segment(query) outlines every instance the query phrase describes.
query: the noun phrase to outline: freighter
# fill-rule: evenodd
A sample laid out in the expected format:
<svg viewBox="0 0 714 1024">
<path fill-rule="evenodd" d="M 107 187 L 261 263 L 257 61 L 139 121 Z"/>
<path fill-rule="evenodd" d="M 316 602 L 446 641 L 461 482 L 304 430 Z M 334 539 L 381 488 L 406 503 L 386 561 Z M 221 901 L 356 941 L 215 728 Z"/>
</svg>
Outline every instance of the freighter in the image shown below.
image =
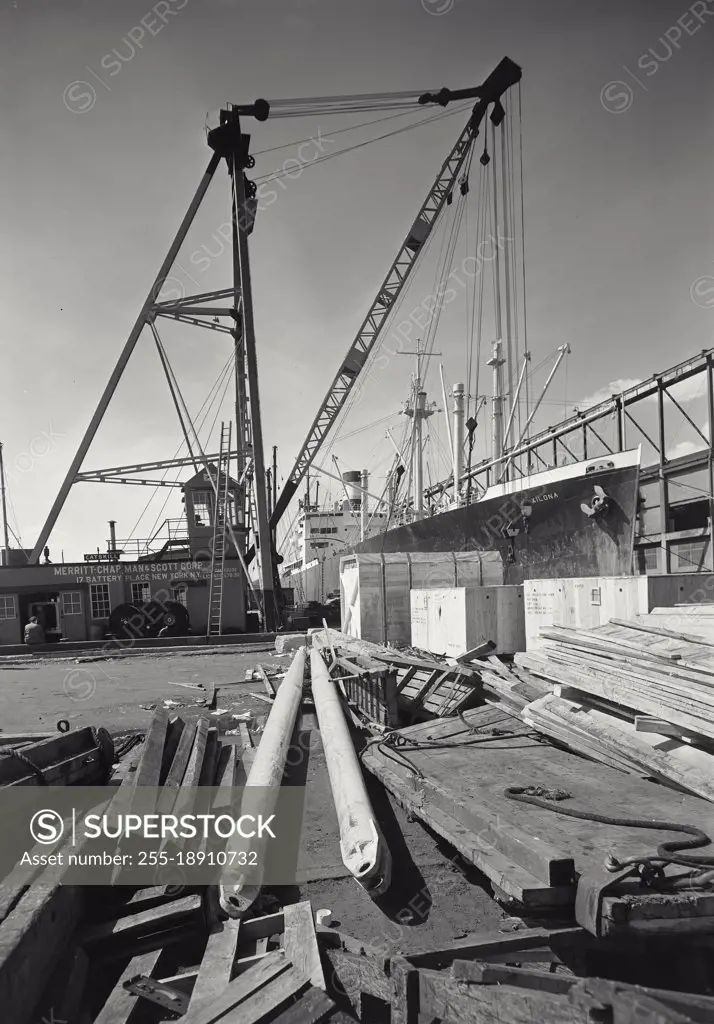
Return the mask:
<svg viewBox="0 0 714 1024">
<path fill-rule="evenodd" d="M 339 593 L 340 561 L 346 554 L 419 553 L 446 551 L 498 551 L 502 564 L 502 583 L 517 584 L 526 579 L 626 575 L 632 572 L 639 489 L 640 447 L 552 468 L 514 480 L 493 483 L 480 494 L 472 494 L 469 479 L 463 480 L 463 402 L 459 384 L 454 387 L 453 442 L 454 470 L 448 483 L 458 496 L 445 506 L 424 502 L 420 419 L 425 419 L 429 412 L 418 371 L 412 382 L 412 396 L 404 411 L 417 419 L 409 473 L 414 482 L 413 493 L 403 499 L 394 524 L 387 509 L 394 509 L 393 493 L 388 501 L 373 500 L 370 512 L 369 473 L 353 471 L 343 474 L 344 499 L 329 509 L 320 509 L 307 490 L 291 540 L 292 554 L 283 566 L 282 586 L 292 589 L 296 603 L 328 601 Z M 397 458 L 391 491 L 407 470 L 403 459 Z M 493 468 L 504 477 L 508 468 L 496 463 Z"/>
</svg>

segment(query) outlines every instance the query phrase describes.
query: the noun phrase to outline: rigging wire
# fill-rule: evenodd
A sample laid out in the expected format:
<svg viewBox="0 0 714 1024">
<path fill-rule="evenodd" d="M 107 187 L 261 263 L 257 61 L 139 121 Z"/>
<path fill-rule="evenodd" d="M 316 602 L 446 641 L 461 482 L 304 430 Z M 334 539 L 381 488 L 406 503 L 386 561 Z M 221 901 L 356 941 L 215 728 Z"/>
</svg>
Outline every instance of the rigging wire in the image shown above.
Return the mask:
<svg viewBox="0 0 714 1024">
<path fill-rule="evenodd" d="M 343 148 L 331 153 L 324 154 L 309 163 L 301 164 L 301 169 L 310 168 L 370 145 L 376 142 L 391 138 L 420 127 L 464 112 L 471 104 L 457 106 L 452 110 L 439 113 L 419 120 L 414 123 L 391 131 Z M 287 176 L 295 174 L 295 167 L 279 170 L 255 177 L 255 183 L 259 185 L 274 181 Z"/>
<path fill-rule="evenodd" d="M 521 86 L 520 81 L 517 86 L 517 101 L 519 129 L 520 192 L 521 215 L 521 250 L 523 305 L 523 339 L 524 351 L 529 351 L 527 331 L 527 305 L 525 243 L 526 234 L 525 223 L 524 185 L 523 166 L 523 131 Z M 530 400 L 530 373 L 527 367 L 524 381 L 526 400 L 526 422 L 528 422 Z"/>
<path fill-rule="evenodd" d="M 347 127 L 329 131 L 331 136 L 339 135 L 366 127 L 404 117 L 415 112 L 411 110 L 407 110 L 395 114 L 391 114 L 383 117 L 361 122 Z M 314 136 L 309 137 L 260 150 L 253 151 L 254 156 L 264 155 L 273 152 L 289 148 L 294 148 L 304 144 L 314 141 Z"/>
<path fill-rule="evenodd" d="M 207 405 L 209 410 L 215 400 L 215 396 L 211 397 L 214 391 L 217 393 L 222 384 L 224 377 L 231 371 L 234 360 L 234 353 L 232 353 L 211 388 L 199 411 L 198 415 L 199 417 Z M 156 485 L 145 504 L 129 534 L 127 539 L 131 540 L 148 510 L 149 506 L 156 496 L 160 489 Z M 172 458 L 177 458 L 184 447 L 185 441 L 181 441 Z M 207 411 L 199 424 L 199 429 L 201 428 L 208 414 Z M 164 470 L 161 480 L 165 480 L 169 470 L 168 468 Z M 162 511 L 169 499 L 167 498 L 162 507 Z M 177 477 L 176 482 L 180 479 Z"/>
</svg>

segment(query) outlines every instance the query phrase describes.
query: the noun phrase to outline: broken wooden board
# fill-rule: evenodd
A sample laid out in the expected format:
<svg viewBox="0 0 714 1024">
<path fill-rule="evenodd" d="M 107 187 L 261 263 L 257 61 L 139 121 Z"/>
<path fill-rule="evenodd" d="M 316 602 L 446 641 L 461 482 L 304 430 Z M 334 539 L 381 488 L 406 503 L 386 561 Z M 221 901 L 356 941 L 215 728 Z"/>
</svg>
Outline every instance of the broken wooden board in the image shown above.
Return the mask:
<svg viewBox="0 0 714 1024">
<path fill-rule="evenodd" d="M 492 880 L 493 884 L 510 897 L 528 905 L 553 906 L 572 905 L 576 876 L 602 871 L 604 858 L 611 853 L 620 860 L 654 852 L 659 844 L 673 837 L 671 832 L 618 827 L 567 817 L 551 810 L 512 800 L 505 795 L 506 788 L 538 786 L 551 793 L 564 790 L 571 795 L 561 805 L 584 811 L 631 819 L 633 807 L 641 818 L 697 824 L 710 836 L 714 836 L 714 807 L 695 797 L 683 796 L 545 744 L 532 737 L 526 727 L 498 708 L 481 708 L 465 713 L 463 721 L 435 721 L 400 730 L 397 735 L 405 742 L 395 749 L 382 742 L 372 742 L 363 754 L 363 764 L 385 784 L 406 807 L 432 827 Z M 711 844 L 700 852 L 713 855 Z M 414 747 L 424 739 L 427 745 Z"/>
<path fill-rule="evenodd" d="M 538 731 L 563 743 L 575 751 L 622 768 L 630 772 L 653 777 L 699 796 L 714 802 L 714 754 L 689 743 L 651 731 L 639 731 L 636 723 L 589 706 L 587 702 L 580 702 L 549 694 L 528 705 L 522 713 L 523 720 Z"/>
<path fill-rule="evenodd" d="M 360 658 L 379 663 L 392 672 L 396 672 L 397 704 L 403 720 L 414 721 L 454 715 L 478 702 L 481 695 L 481 684 L 477 671 L 460 663 L 456 665 L 434 659 L 420 658 L 377 644 L 348 636 L 336 630 L 329 629 L 316 632 L 312 635 L 312 645 L 319 649 L 334 648 L 346 660 L 359 663 Z"/>
<path fill-rule="evenodd" d="M 210 1004 L 189 1010 L 182 1020 L 183 1024 L 233 1024 L 258 1024 L 264 1016 L 290 1002 L 308 983 L 304 976 L 298 973 L 283 953 L 275 952 L 265 957 L 230 983 Z"/>
</svg>

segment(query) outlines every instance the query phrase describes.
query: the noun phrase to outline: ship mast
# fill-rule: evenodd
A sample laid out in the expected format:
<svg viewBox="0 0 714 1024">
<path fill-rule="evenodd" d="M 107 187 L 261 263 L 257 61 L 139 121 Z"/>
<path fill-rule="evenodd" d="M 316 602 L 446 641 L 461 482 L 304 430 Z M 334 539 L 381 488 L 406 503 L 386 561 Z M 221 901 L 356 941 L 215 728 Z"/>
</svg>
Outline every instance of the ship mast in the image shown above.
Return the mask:
<svg viewBox="0 0 714 1024">
<path fill-rule="evenodd" d="M 423 387 L 421 375 L 421 360 L 426 351 L 418 340 L 416 351 L 406 350 L 396 354 L 405 355 L 412 355 L 416 357 L 416 371 L 412 381 L 411 396 L 404 409 L 404 414 L 413 419 L 414 423 L 412 435 L 412 490 L 414 519 L 423 519 L 424 509 L 423 463 L 423 422 L 435 412 L 434 406 L 429 407 L 426 400 L 427 394 Z M 437 355 L 443 354 L 431 352 L 428 356 Z"/>
<path fill-rule="evenodd" d="M 504 436 L 503 427 L 503 405 L 505 398 L 503 391 L 503 368 L 505 361 L 502 357 L 502 343 L 500 339 L 493 342 L 493 349 L 491 358 L 486 363 L 492 367 L 493 375 L 492 398 L 492 459 L 500 459 L 503 453 Z"/>
<path fill-rule="evenodd" d="M 10 550 L 7 514 L 6 499 L 6 487 L 5 478 L 3 457 L 2 453 L 3 449 L 3 445 L 0 441 L 0 497 L 2 509 L 3 525 L 4 555 L 4 564 L 8 567 L 10 560 Z"/>
</svg>

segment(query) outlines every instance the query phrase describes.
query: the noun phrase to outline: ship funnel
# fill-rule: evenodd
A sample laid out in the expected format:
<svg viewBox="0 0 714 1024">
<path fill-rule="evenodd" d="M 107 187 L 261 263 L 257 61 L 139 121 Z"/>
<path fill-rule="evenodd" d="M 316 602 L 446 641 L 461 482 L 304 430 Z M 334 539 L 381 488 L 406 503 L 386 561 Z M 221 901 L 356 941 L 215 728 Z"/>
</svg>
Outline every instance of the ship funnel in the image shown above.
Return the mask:
<svg viewBox="0 0 714 1024">
<path fill-rule="evenodd" d="M 453 467 L 454 489 L 454 499 L 457 505 L 460 503 L 460 492 L 463 475 L 464 420 L 464 383 L 456 383 L 453 389 L 454 404 L 453 409 Z"/>
<path fill-rule="evenodd" d="M 347 471 L 342 474 L 343 482 L 346 494 L 353 508 L 358 508 L 361 504 L 361 475 L 359 471 Z"/>
</svg>

